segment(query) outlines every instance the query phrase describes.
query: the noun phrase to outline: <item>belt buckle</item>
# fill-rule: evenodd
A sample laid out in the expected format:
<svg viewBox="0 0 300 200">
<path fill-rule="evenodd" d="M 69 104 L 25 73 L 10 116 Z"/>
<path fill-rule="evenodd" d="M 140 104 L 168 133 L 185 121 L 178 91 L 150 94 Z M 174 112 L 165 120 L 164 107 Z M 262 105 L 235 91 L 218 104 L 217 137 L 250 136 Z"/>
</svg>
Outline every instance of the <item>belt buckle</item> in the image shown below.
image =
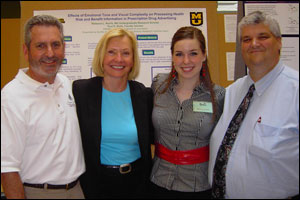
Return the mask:
<svg viewBox="0 0 300 200">
<path fill-rule="evenodd" d="M 120 166 L 119 170 L 121 174 L 126 174 L 130 172 L 131 172 L 131 164 L 130 163 L 128 164 L 124 164 L 120 165 Z M 123 167 L 124 169 L 125 167 L 129 167 L 129 169 L 125 171 L 123 171 Z"/>
</svg>

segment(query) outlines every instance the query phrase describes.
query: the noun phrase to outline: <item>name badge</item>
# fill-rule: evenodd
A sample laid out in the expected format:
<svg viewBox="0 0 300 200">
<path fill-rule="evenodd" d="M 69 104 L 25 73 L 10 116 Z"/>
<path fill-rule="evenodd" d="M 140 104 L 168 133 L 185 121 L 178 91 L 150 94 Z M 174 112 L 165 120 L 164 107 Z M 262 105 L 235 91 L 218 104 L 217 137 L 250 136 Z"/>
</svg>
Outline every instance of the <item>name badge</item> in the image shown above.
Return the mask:
<svg viewBox="0 0 300 200">
<path fill-rule="evenodd" d="M 193 101 L 193 110 L 194 112 L 198 112 L 213 113 L 212 103 L 211 102 L 199 101 Z"/>
</svg>

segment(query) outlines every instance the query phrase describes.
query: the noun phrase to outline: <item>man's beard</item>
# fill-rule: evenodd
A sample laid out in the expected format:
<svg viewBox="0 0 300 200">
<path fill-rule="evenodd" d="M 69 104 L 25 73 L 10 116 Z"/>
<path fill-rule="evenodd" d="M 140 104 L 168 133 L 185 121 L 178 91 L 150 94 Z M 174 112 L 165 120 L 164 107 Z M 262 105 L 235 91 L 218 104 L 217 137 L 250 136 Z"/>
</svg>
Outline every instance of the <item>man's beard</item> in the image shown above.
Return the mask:
<svg viewBox="0 0 300 200">
<path fill-rule="evenodd" d="M 38 61 L 33 60 L 30 55 L 29 57 L 29 63 L 33 71 L 37 74 L 44 77 L 51 77 L 56 76 L 56 75 L 60 68 L 62 63 L 62 59 L 60 62 L 59 59 L 56 57 L 54 57 L 50 59 L 48 58 L 42 58 Z M 54 61 L 57 63 L 55 65 L 51 66 L 42 66 L 44 62 L 51 62 Z M 47 68 L 56 68 L 56 70 L 55 71 L 47 72 Z"/>
</svg>

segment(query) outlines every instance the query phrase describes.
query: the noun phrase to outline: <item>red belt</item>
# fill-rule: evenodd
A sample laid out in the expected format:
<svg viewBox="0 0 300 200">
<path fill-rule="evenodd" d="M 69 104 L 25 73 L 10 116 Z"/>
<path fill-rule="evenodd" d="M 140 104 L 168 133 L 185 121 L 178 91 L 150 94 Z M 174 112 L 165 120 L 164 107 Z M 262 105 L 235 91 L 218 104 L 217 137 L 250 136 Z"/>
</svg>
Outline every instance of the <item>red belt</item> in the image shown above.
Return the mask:
<svg viewBox="0 0 300 200">
<path fill-rule="evenodd" d="M 155 152 L 156 156 L 169 162 L 174 164 L 181 165 L 188 165 L 201 163 L 206 162 L 209 160 L 209 146 L 202 147 L 197 149 L 190 150 L 178 151 L 170 150 L 164 146 L 158 143 L 155 143 Z"/>
</svg>

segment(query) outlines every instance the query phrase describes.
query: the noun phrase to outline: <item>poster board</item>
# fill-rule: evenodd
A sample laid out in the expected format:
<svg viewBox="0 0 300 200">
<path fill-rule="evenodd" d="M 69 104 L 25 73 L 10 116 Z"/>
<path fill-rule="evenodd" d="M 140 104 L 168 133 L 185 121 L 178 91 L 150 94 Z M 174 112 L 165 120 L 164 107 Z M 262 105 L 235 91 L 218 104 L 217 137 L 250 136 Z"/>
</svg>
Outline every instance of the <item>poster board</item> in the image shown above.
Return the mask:
<svg viewBox="0 0 300 200">
<path fill-rule="evenodd" d="M 235 12 L 228 13 L 223 13 L 219 12 L 218 15 L 218 34 L 219 32 L 218 39 L 218 55 L 220 66 L 219 65 L 220 75 L 220 84 L 224 87 L 226 87 L 233 83 L 232 77 L 234 72 L 232 72 L 232 68 L 234 68 L 234 61 L 231 56 L 233 54 L 234 56 L 236 48 L 235 38 L 234 37 L 234 42 L 230 39 L 228 40 L 229 35 L 228 37 L 227 35 L 227 40 L 226 39 L 226 34 L 231 34 L 233 33 L 228 33 L 226 27 L 226 22 L 228 25 L 228 23 L 225 18 L 231 17 L 235 18 L 236 14 Z M 232 60 L 228 60 L 228 56 Z M 232 65 L 229 61 L 232 61 L 233 63 Z"/>
<path fill-rule="evenodd" d="M 138 51 L 140 62 L 140 72 L 136 80 L 143 83 L 146 86 L 150 87 L 153 79 L 158 73 L 166 73 L 170 72 L 172 63 L 170 47 L 173 35 L 180 27 L 189 26 L 193 26 L 199 28 L 202 32 L 205 38 L 207 38 L 207 21 L 206 8 L 158 8 L 154 9 L 150 8 L 140 8 L 138 9 L 87 9 L 65 10 L 50 10 L 34 11 L 34 15 L 40 15 L 45 14 L 54 16 L 62 21 L 64 27 L 65 41 L 66 46 L 65 51 L 65 57 L 60 72 L 67 76 L 71 80 L 91 78 L 95 75 L 92 70 L 92 63 L 95 49 L 101 37 L 109 30 L 116 28 L 123 28 L 132 31 L 136 36 Z"/>
<path fill-rule="evenodd" d="M 127 8 L 131 9 L 138 8 L 142 9 L 146 8 L 150 8 L 154 9 L 159 8 L 205 8 L 207 16 L 207 31 L 208 54 L 209 66 L 212 78 L 215 83 L 219 84 L 220 77 L 219 70 L 217 41 L 218 34 L 216 30 L 217 30 L 217 24 L 216 13 L 217 1 L 50 1 L 46 4 L 42 1 L 22 1 L 21 4 L 21 43 L 23 43 L 23 27 L 27 19 L 33 16 L 34 11 L 47 10 L 63 10 L 86 9 L 127 9 Z M 23 56 L 22 52 L 20 52 L 21 56 L 21 67 L 26 66 L 26 62 Z"/>
</svg>

